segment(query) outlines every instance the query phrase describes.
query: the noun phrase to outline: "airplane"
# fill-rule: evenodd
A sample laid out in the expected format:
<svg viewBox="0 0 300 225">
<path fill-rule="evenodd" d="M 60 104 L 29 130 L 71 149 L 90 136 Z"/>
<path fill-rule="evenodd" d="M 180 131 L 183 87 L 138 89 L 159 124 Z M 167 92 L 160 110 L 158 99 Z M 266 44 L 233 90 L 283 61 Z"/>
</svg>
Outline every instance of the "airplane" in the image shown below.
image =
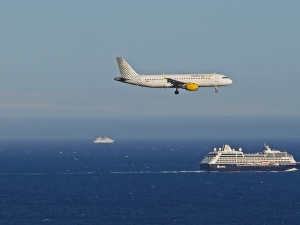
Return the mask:
<svg viewBox="0 0 300 225">
<path fill-rule="evenodd" d="M 219 93 L 218 92 L 217 86 L 226 86 L 232 84 L 232 80 L 226 76 L 222 74 L 172 74 L 150 75 L 141 75 L 135 72 L 127 62 L 121 57 L 116 57 L 120 72 L 120 77 L 113 78 L 115 80 L 124 83 L 145 87 L 154 88 L 174 88 L 176 89 L 174 93 L 177 95 L 179 94 L 179 88 L 188 90 L 189 91 L 197 91 L 201 87 L 215 87 L 215 93 Z"/>
</svg>

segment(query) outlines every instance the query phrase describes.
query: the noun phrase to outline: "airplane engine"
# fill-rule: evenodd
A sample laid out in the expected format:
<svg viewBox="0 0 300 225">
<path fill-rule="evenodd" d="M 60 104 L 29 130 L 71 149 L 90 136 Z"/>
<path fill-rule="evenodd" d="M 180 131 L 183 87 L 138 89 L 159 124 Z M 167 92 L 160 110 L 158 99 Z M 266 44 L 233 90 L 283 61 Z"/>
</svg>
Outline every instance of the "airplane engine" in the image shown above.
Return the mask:
<svg viewBox="0 0 300 225">
<path fill-rule="evenodd" d="M 194 83 L 190 83 L 186 84 L 186 90 L 191 91 L 197 91 L 198 89 L 198 84 Z"/>
</svg>

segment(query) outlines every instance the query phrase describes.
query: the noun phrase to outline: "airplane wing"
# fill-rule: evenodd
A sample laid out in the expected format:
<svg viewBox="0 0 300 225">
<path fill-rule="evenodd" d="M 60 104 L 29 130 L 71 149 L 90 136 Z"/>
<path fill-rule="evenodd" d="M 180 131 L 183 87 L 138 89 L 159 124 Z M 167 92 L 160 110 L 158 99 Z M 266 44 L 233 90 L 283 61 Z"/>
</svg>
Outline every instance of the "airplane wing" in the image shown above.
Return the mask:
<svg viewBox="0 0 300 225">
<path fill-rule="evenodd" d="M 186 85 L 186 83 L 184 82 L 179 81 L 174 79 L 168 78 L 164 78 L 168 81 L 167 82 L 171 83 L 174 87 L 182 87 Z"/>
</svg>

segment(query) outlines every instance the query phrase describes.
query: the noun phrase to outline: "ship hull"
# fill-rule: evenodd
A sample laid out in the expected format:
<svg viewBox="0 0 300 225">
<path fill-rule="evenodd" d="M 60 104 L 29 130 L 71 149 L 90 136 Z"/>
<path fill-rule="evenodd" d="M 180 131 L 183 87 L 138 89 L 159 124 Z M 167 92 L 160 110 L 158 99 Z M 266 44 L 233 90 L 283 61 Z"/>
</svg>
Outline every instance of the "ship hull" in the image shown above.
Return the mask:
<svg viewBox="0 0 300 225">
<path fill-rule="evenodd" d="M 285 171 L 295 169 L 299 169 L 300 165 L 299 163 L 295 164 L 281 165 L 247 165 L 227 164 L 208 164 L 202 163 L 204 164 L 200 164 L 200 170 L 202 171 L 215 172 L 213 171 L 224 172 L 232 172 L 236 171 L 249 172 L 272 171 Z"/>
</svg>

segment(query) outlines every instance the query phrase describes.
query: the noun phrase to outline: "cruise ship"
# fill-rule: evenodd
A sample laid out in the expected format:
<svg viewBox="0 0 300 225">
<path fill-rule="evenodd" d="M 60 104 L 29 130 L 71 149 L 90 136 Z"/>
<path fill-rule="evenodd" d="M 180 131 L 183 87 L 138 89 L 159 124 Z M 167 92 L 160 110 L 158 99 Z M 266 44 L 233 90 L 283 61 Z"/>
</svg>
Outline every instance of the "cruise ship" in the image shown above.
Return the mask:
<svg viewBox="0 0 300 225">
<path fill-rule="evenodd" d="M 94 141 L 94 143 L 112 143 L 115 141 L 112 139 L 107 137 L 101 138 L 103 137 L 97 137 Z"/>
<path fill-rule="evenodd" d="M 284 151 L 276 150 L 272 149 L 267 145 L 265 145 L 265 150 L 261 152 L 255 153 L 243 153 L 241 147 L 237 150 L 233 149 L 227 144 L 221 148 L 217 149 L 215 147 L 213 152 L 209 152 L 201 162 L 200 165 L 200 170 L 205 171 L 221 171 L 225 172 L 236 171 L 291 171 L 296 170 L 300 167 L 300 163 L 294 160 L 293 156 Z"/>
</svg>

